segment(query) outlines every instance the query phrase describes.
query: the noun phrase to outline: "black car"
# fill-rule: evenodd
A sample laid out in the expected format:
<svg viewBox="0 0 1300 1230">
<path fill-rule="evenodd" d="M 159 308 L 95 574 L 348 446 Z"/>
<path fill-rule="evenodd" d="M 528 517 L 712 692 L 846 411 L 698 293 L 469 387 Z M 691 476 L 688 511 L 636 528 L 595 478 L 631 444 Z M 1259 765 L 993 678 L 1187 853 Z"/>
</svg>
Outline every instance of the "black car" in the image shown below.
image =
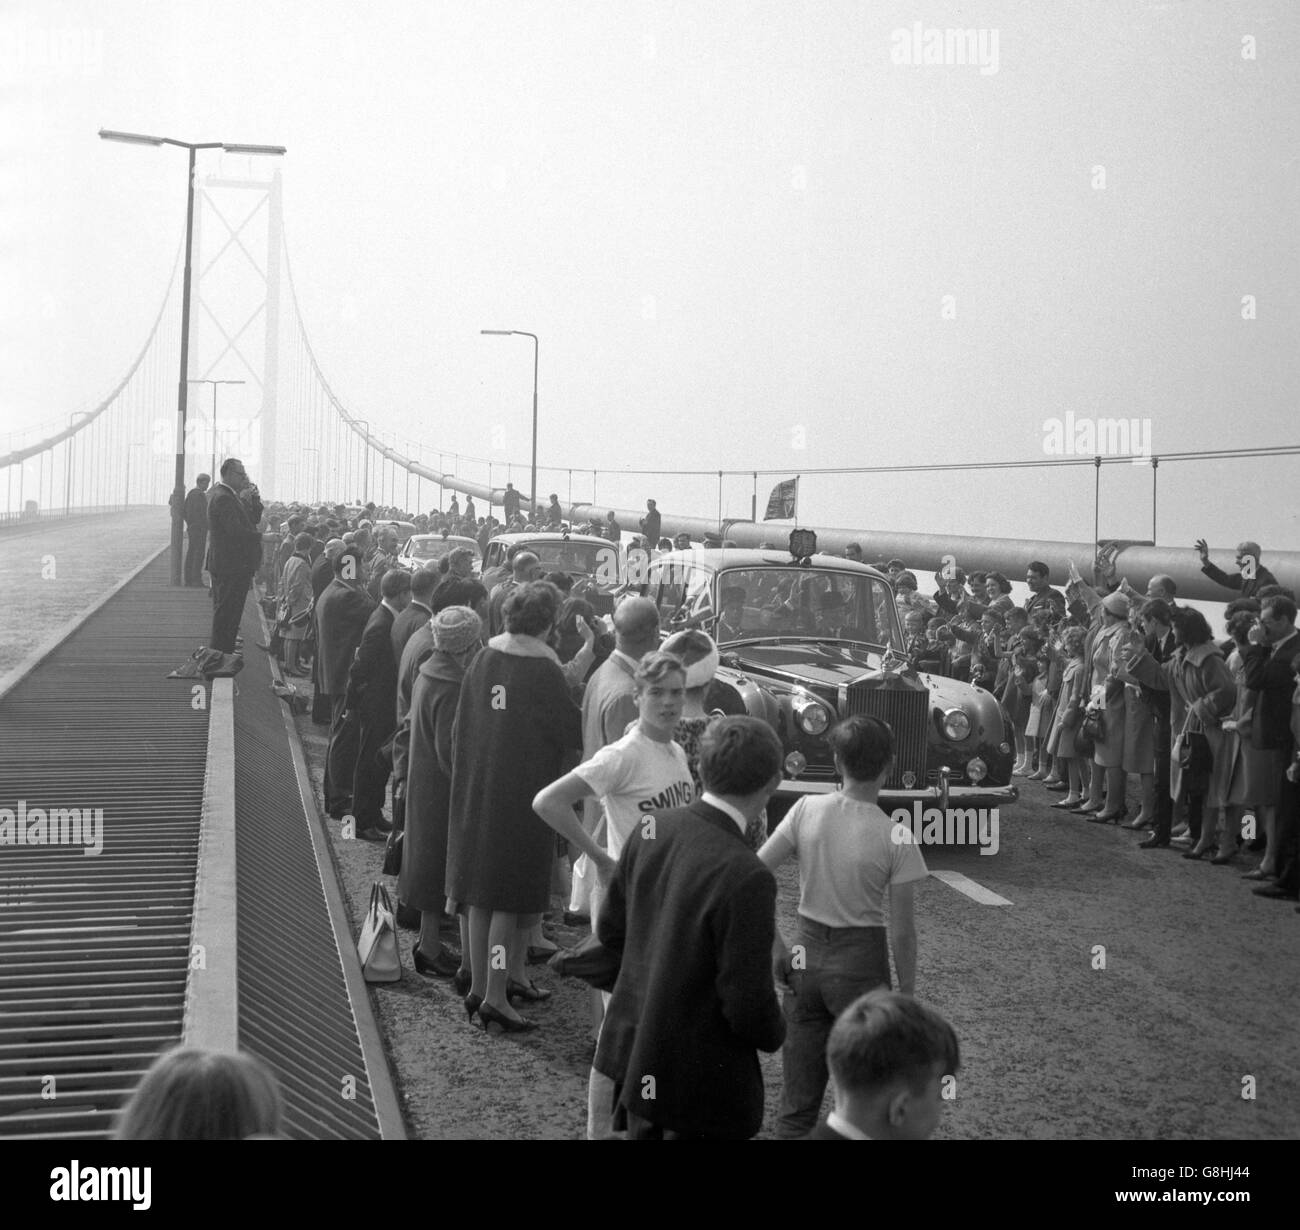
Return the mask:
<svg viewBox="0 0 1300 1230">
<path fill-rule="evenodd" d="M 666 553 L 650 564 L 646 592 L 659 606 L 663 633 L 698 626 L 717 640 L 722 662 L 705 703 L 707 709 L 759 717 L 773 725 L 785 749 L 785 779 L 776 797 L 786 805 L 801 795 L 834 791 L 838 782 L 825 734 L 838 718 L 862 712 L 888 721 L 895 736 L 895 762 L 879 798 L 885 810 L 919 801 L 943 807 L 997 805 L 1015 801 L 1019 791 L 1011 783 L 1014 742 L 1012 727 L 998 700 L 987 690 L 943 676 L 916 672 L 903 654 L 903 636 L 889 579 L 873 568 L 837 557 L 753 549 L 712 549 Z"/>
</svg>

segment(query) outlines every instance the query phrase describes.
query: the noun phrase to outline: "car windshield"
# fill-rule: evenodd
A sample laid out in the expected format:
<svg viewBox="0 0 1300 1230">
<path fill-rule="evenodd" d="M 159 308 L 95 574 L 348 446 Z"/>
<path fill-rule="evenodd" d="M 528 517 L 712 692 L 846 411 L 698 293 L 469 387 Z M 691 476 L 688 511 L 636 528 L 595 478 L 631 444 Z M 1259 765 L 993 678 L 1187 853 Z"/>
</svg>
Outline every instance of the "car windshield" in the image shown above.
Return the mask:
<svg viewBox="0 0 1300 1230">
<path fill-rule="evenodd" d="M 525 550 L 537 556 L 544 572 L 562 571 L 567 573 L 594 576 L 601 565 L 603 551 L 607 561 L 612 550 L 608 545 L 554 541 L 524 542 L 518 545 L 520 550 Z"/>
<path fill-rule="evenodd" d="M 851 640 L 903 649 L 895 604 L 886 585 L 878 579 L 861 574 L 793 567 L 765 567 L 727 570 L 717 577 L 717 643 L 747 639 L 783 636 Z"/>
<path fill-rule="evenodd" d="M 411 540 L 407 552 L 410 557 L 423 560 L 438 559 L 458 547 L 469 547 L 477 558 L 479 553 L 477 545 L 463 538 L 453 538 L 444 539 L 439 536 L 432 537 L 416 537 Z"/>
</svg>

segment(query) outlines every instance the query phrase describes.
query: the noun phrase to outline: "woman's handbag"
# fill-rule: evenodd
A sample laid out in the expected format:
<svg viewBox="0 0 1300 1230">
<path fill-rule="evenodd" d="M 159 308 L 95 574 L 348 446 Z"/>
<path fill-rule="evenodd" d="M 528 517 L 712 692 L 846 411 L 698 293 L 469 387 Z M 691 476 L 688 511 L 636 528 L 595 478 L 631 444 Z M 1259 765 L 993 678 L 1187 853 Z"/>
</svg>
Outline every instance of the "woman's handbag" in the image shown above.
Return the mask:
<svg viewBox="0 0 1300 1230">
<path fill-rule="evenodd" d="M 1213 764 L 1213 752 L 1200 720 L 1190 714 L 1179 740 L 1179 765 L 1187 789 L 1193 793 L 1203 793 L 1208 786 Z"/>
<path fill-rule="evenodd" d="M 392 903 L 386 888 L 382 883 L 376 881 L 372 887 L 369 907 L 358 942 L 358 954 L 366 982 L 384 983 L 398 981 L 401 977 L 401 966 Z"/>
<path fill-rule="evenodd" d="M 1098 743 L 1104 742 L 1106 735 L 1104 710 L 1090 707 L 1084 714 L 1080 732 L 1094 747 Z"/>
<path fill-rule="evenodd" d="M 402 861 L 404 838 L 404 831 L 396 829 L 389 833 L 385 847 L 382 874 L 390 876 L 396 876 L 400 874 Z"/>
</svg>

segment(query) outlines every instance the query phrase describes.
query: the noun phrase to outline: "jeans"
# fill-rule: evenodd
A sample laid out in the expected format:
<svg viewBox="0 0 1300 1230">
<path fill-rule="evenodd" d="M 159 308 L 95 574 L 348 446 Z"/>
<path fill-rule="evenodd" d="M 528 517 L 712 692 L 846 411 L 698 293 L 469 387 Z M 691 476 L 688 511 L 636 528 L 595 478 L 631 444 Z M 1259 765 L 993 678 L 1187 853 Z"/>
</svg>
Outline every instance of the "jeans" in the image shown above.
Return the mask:
<svg viewBox="0 0 1300 1230">
<path fill-rule="evenodd" d="M 858 997 L 871 989 L 891 986 L 885 927 L 831 928 L 800 916 L 796 944 L 803 947 L 804 969 L 791 975 L 794 988 L 783 997 L 788 1032 L 782 1048 L 783 1083 L 777 1131 L 779 1139 L 799 1139 L 815 1128 L 827 1083 L 826 1044 L 836 1017 Z"/>
</svg>

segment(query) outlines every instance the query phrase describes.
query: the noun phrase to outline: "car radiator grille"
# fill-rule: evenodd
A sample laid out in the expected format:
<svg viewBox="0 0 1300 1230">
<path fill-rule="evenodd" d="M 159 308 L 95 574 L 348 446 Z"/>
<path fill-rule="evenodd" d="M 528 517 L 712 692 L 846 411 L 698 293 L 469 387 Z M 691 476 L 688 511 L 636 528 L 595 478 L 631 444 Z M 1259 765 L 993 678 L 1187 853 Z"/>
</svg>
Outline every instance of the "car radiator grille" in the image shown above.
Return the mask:
<svg viewBox="0 0 1300 1230">
<path fill-rule="evenodd" d="M 861 714 L 876 717 L 889 724 L 894 734 L 895 758 L 891 774 L 884 784 L 885 789 L 921 788 L 927 784 L 927 725 L 930 714 L 930 700 L 928 690 L 888 689 L 858 684 L 848 686 L 845 716 Z M 910 787 L 903 781 L 906 773 L 913 774 Z"/>
</svg>

